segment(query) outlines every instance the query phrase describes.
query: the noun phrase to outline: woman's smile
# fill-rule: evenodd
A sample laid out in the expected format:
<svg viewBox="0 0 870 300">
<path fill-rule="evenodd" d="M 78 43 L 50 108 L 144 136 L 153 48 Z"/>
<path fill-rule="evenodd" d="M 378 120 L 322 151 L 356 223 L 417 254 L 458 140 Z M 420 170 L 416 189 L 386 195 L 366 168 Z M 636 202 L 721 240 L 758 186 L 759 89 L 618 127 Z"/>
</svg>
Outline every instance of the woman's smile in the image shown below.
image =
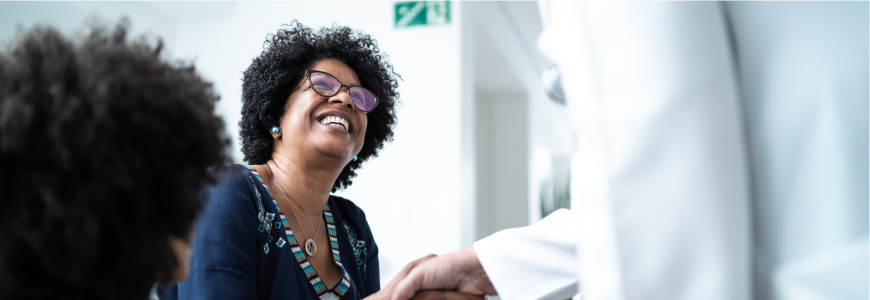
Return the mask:
<svg viewBox="0 0 870 300">
<path fill-rule="evenodd" d="M 335 127 L 341 128 L 348 132 L 348 127 L 349 123 L 344 119 L 339 117 L 327 116 L 329 117 L 325 117 L 319 122 L 322 124 L 334 127 Z"/>
<path fill-rule="evenodd" d="M 344 112 L 335 110 L 336 111 L 330 111 L 320 114 L 317 118 L 318 122 L 323 125 L 329 127 L 331 129 L 340 130 L 347 133 L 353 133 L 354 126 L 353 118 L 348 114 Z"/>
</svg>

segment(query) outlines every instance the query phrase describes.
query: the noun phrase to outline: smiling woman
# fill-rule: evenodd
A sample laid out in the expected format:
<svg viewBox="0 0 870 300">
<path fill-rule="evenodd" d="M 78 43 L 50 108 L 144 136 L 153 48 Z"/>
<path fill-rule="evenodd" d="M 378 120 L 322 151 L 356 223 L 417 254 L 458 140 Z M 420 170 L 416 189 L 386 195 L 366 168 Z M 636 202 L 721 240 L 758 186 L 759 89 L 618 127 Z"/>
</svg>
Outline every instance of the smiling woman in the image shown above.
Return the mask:
<svg viewBox="0 0 870 300">
<path fill-rule="evenodd" d="M 369 36 L 346 27 L 323 28 L 316 32 L 295 22 L 270 37 L 262 54 L 254 60 L 243 76 L 243 103 L 240 138 L 245 159 L 250 165 L 229 168 L 221 172 L 221 182 L 210 190 L 211 200 L 201 221 L 194 241 L 190 279 L 161 293 L 164 299 L 359 299 L 373 295 L 380 290 L 378 249 L 362 210 L 348 200 L 329 194 L 351 184 L 356 171 L 364 161 L 374 156 L 393 135 L 397 84 L 392 67 Z M 380 296 L 389 297 L 387 287 Z"/>
<path fill-rule="evenodd" d="M 244 160 L 255 165 L 267 163 L 273 153 L 272 134 L 262 129 L 276 126 L 288 107 L 285 105 L 292 90 L 306 78 L 306 73 L 315 63 L 327 59 L 339 61 L 354 73 L 355 82 L 338 80 L 347 85 L 353 83 L 370 91 L 381 101 L 366 117 L 371 120 L 366 131 L 363 148 L 359 150 L 358 159 L 346 165 L 335 182 L 333 192 L 350 185 L 356 169 L 370 157 L 376 156 L 386 141 L 393 137 L 393 127 L 396 121 L 395 108 L 399 95 L 396 91 L 398 84 L 389 62 L 377 46 L 377 42 L 369 36 L 361 33 L 355 34 L 351 28 L 343 27 L 322 28 L 318 33 L 294 21 L 289 27 L 271 35 L 263 52 L 244 73 L 242 119 L 239 125 Z M 335 76 L 340 74 L 327 72 Z"/>
</svg>

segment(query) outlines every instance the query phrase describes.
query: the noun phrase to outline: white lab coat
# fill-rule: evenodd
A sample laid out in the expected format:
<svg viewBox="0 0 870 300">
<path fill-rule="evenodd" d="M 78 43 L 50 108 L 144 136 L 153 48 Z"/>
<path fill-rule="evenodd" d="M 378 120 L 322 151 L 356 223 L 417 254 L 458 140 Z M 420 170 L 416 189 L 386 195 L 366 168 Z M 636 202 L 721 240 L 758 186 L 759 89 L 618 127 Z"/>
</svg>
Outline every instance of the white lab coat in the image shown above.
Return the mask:
<svg viewBox="0 0 870 300">
<path fill-rule="evenodd" d="M 574 210 L 559 211 L 532 226 L 502 231 L 475 243 L 473 249 L 502 299 L 564 299 L 582 291 L 585 299 L 868 299 L 868 108 L 868 3 L 562 2 L 541 5 L 546 25 L 538 47 L 560 67 L 569 110 L 578 140 L 578 151 L 572 159 Z"/>
</svg>

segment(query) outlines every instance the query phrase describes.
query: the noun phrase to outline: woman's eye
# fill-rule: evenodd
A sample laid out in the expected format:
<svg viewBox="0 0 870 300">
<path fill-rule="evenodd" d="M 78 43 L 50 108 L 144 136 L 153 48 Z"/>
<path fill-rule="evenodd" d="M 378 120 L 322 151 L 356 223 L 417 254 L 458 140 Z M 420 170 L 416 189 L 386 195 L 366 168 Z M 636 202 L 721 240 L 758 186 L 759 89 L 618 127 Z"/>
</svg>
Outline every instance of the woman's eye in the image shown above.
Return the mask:
<svg viewBox="0 0 870 300">
<path fill-rule="evenodd" d="M 325 90 L 329 90 L 331 89 L 331 85 L 328 82 L 324 81 L 314 81 L 313 84 L 314 87 L 318 89 Z"/>
</svg>

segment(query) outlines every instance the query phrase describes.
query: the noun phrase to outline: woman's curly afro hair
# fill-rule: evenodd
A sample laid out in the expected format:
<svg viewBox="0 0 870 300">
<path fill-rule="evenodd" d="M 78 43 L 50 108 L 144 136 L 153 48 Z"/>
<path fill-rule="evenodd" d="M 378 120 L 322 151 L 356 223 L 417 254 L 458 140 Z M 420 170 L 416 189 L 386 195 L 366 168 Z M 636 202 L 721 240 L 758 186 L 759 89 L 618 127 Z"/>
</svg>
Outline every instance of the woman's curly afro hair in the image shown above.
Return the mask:
<svg viewBox="0 0 870 300">
<path fill-rule="evenodd" d="M 168 246 L 169 236 L 186 239 L 201 208 L 198 191 L 215 180 L 208 174 L 209 167 L 228 163 L 226 148 L 230 142 L 224 131 L 224 123 L 213 111 L 218 97 L 211 85 L 201 79 L 192 66 L 182 63 L 168 63 L 159 59 L 162 43 L 149 43 L 143 38 L 128 42 L 127 35 L 128 22 L 124 19 L 115 29 L 94 23 L 86 35 L 74 42 L 62 36 L 56 29 L 40 27 L 22 32 L 0 56 L 0 242 L 0 299 L 147 299 L 153 282 L 169 279 L 178 262 Z"/>
<path fill-rule="evenodd" d="M 377 46 L 377 42 L 368 35 L 361 32 L 354 32 L 351 28 L 334 25 L 330 28 L 325 27 L 316 32 L 294 20 L 290 25 L 267 38 L 264 51 L 255 59 L 243 75 L 242 117 L 240 123 L 240 139 L 244 160 L 250 164 L 264 164 L 271 158 L 274 141 L 268 129 L 278 124 L 292 89 L 304 77 L 304 71 L 318 61 L 329 58 L 337 59 L 350 67 L 359 77 L 361 86 L 373 92 L 379 100 L 378 106 L 367 114 L 368 124 L 363 146 L 358 155 L 358 160 L 350 162 L 342 171 L 333 186 L 333 192 L 351 185 L 356 169 L 369 158 L 376 156 L 386 141 L 393 138 L 393 127 L 396 122 L 396 105 L 398 101 L 397 81 L 391 65 Z"/>
</svg>

